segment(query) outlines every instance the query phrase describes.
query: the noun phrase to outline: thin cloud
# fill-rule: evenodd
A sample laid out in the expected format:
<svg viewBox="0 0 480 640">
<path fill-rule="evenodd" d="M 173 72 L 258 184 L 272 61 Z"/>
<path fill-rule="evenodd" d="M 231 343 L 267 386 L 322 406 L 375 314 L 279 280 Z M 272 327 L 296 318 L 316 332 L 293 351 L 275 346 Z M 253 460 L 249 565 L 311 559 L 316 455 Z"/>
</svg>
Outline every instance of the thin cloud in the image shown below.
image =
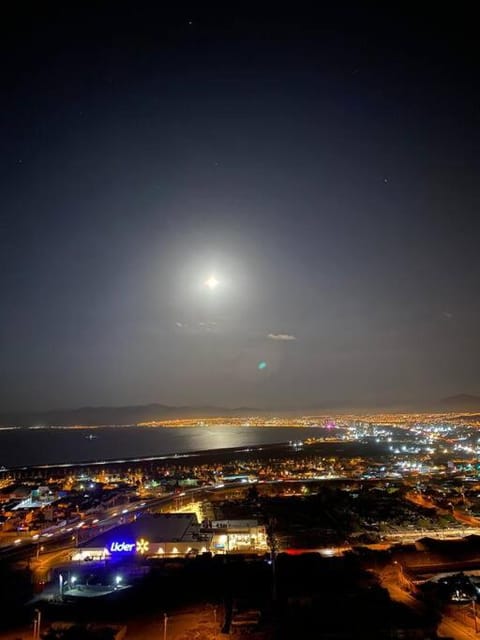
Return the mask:
<svg viewBox="0 0 480 640">
<path fill-rule="evenodd" d="M 270 339 L 280 341 L 294 341 L 297 339 L 296 336 L 288 334 L 279 334 L 269 333 L 267 337 Z"/>
<path fill-rule="evenodd" d="M 182 331 L 185 335 L 199 335 L 216 332 L 217 328 L 217 323 L 212 321 L 202 322 L 188 323 L 176 321 L 175 326 Z"/>
</svg>

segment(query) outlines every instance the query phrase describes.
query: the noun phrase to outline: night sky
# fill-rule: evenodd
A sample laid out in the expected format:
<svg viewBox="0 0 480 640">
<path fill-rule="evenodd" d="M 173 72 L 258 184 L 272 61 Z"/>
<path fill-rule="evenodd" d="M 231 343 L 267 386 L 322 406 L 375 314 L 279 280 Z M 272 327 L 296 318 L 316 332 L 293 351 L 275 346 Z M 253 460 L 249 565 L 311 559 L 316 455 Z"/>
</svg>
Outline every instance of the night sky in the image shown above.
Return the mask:
<svg viewBox="0 0 480 640">
<path fill-rule="evenodd" d="M 196 3 L 166 10 L 162 2 L 121 3 L 53 2 L 25 3 L 2 16 L 1 32 L 0 385 L 0 410 L 145 403 L 263 407 L 366 406 L 434 401 L 452 393 L 480 393 L 480 221 L 479 104 L 476 25 L 472 3 L 458 3 L 420 14 L 401 3 L 335 3 L 335 8 L 303 10 L 299 3 L 248 12 L 241 3 Z M 211 290 L 204 282 L 213 274 L 220 284 Z"/>
</svg>

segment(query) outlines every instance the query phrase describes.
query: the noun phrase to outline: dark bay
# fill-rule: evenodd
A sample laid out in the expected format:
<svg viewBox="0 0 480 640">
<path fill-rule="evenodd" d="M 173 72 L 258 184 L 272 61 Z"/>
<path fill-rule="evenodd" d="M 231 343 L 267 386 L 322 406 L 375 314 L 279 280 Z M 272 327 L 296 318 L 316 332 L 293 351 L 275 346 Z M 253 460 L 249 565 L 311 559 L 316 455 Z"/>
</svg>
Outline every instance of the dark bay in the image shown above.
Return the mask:
<svg viewBox="0 0 480 640">
<path fill-rule="evenodd" d="M 110 427 L 77 429 L 56 428 L 0 430 L 0 466 L 10 467 L 106 460 L 163 455 L 244 446 L 255 446 L 299 440 L 325 435 L 326 431 L 321 428 L 263 427 L 242 427 L 230 426 L 170 428 L 133 427 Z"/>
</svg>

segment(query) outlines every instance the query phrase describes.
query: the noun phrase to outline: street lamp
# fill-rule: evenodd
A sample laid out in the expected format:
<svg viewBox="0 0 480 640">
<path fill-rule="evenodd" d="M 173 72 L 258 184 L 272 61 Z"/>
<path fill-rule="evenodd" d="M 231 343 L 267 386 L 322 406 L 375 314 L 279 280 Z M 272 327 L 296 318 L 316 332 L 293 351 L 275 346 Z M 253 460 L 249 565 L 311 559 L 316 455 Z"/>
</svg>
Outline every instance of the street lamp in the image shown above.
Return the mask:
<svg viewBox="0 0 480 640">
<path fill-rule="evenodd" d="M 217 626 L 217 607 L 218 606 L 214 605 L 212 610 L 213 614 L 214 622 L 214 638 L 216 639 L 218 635 L 217 632 L 218 627 Z"/>
<path fill-rule="evenodd" d="M 167 627 L 168 617 L 166 613 L 164 613 L 164 621 L 163 636 L 163 640 L 167 640 Z"/>
<path fill-rule="evenodd" d="M 123 580 L 122 576 L 118 575 L 115 578 L 115 584 L 117 588 Z"/>
<path fill-rule="evenodd" d="M 35 613 L 35 617 L 33 623 L 33 640 L 40 640 L 41 624 L 41 612 L 39 609 L 35 609 L 34 612 Z"/>
</svg>

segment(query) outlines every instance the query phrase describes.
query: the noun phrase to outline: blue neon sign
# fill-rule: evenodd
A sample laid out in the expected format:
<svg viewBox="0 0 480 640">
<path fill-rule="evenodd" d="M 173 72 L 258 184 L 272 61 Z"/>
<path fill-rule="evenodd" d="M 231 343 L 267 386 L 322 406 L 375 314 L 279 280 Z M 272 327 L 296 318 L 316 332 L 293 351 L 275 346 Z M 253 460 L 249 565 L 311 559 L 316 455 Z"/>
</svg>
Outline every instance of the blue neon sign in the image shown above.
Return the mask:
<svg viewBox="0 0 480 640">
<path fill-rule="evenodd" d="M 123 541 L 115 541 L 110 544 L 109 552 L 114 553 L 119 553 L 121 552 L 126 553 L 130 553 L 135 550 L 136 544 Z"/>
</svg>

